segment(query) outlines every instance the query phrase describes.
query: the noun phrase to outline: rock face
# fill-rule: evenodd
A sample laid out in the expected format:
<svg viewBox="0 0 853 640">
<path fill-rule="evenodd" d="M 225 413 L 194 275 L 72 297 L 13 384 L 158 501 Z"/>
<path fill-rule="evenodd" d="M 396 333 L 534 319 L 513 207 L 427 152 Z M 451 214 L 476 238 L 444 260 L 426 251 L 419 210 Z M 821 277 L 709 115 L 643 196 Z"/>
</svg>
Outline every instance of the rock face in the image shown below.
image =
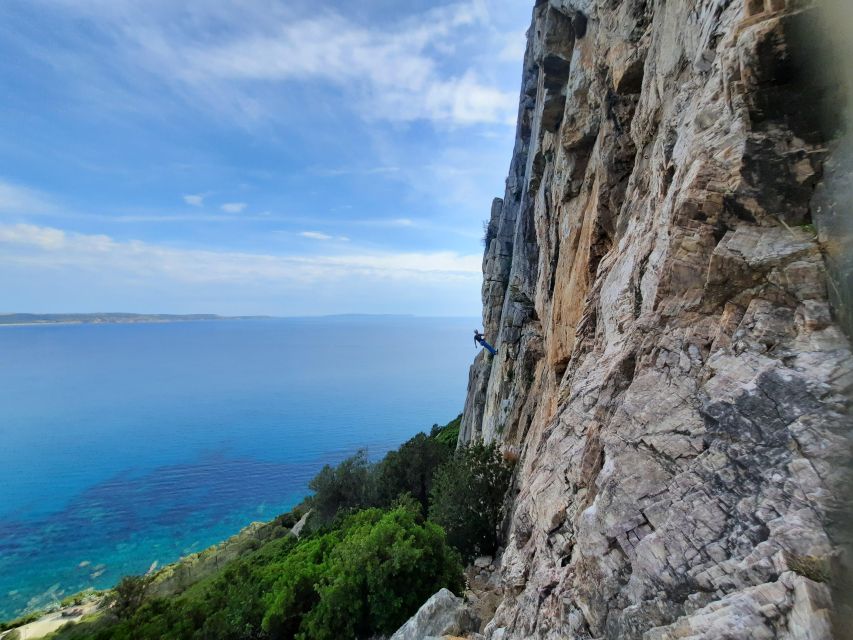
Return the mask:
<svg viewBox="0 0 853 640">
<path fill-rule="evenodd" d="M 419 640 L 447 635 L 455 635 L 466 631 L 466 625 L 467 613 L 462 599 L 454 595 L 448 589 L 442 589 L 434 595 L 397 631 L 393 635 L 390 640 Z"/>
<path fill-rule="evenodd" d="M 485 336 L 500 349 L 496 358 L 481 354 L 472 366 L 460 440 L 497 441 L 520 455 L 505 531 L 506 546 L 500 561 L 501 601 L 485 630 L 487 638 L 829 638 L 832 601 L 825 575 L 838 564 L 836 533 L 829 527 L 849 457 L 847 398 L 853 382 L 849 344 L 832 317 L 822 248 L 812 225 L 812 202 L 837 122 L 825 115 L 838 97 L 835 83 L 810 69 L 818 12 L 802 0 L 540 0 L 535 3 L 524 66 L 516 143 L 505 194 L 492 205 L 484 260 L 483 317 Z"/>
</svg>

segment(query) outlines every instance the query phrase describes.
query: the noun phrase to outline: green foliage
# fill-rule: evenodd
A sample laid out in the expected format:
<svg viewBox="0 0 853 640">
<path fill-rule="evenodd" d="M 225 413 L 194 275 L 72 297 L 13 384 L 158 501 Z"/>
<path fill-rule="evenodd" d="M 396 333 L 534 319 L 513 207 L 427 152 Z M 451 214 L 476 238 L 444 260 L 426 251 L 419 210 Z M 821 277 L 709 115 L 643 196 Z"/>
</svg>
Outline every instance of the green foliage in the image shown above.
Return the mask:
<svg viewBox="0 0 853 640">
<path fill-rule="evenodd" d="M 141 607 L 151 582 L 150 576 L 125 576 L 121 580 L 112 593 L 108 601 L 108 604 L 113 614 L 120 620 L 126 620 L 133 616 L 137 611 Z"/>
<path fill-rule="evenodd" d="M 94 590 L 88 590 L 67 596 L 60 601 L 60 607 L 78 606 L 83 604 L 87 597 L 91 596 L 94 592 Z"/>
<path fill-rule="evenodd" d="M 223 568 L 170 598 L 140 599 L 140 578 L 127 578 L 117 587 L 112 614 L 56 632 L 56 640 L 151 640 L 170 637 L 191 640 L 243 640 L 361 638 L 392 634 L 427 598 L 444 586 L 458 592 L 461 587 L 460 550 L 467 559 L 494 551 L 506 491 L 511 477 L 511 466 L 495 447 L 478 444 L 455 451 L 461 416 L 444 427 L 434 427 L 430 435 L 418 434 L 378 463 L 371 464 L 363 450 L 336 467 L 325 467 L 309 485 L 315 493 L 303 505 L 316 513 L 315 527 L 298 539 L 291 535 L 259 541 L 260 547 L 227 563 Z M 297 511 L 276 518 L 277 525 L 291 527 L 303 513 Z M 423 518 L 427 501 L 431 520 Z"/>
<path fill-rule="evenodd" d="M 274 525 L 288 529 L 292 529 L 303 516 L 305 511 L 301 506 L 297 506 L 287 513 L 277 516 L 273 521 Z"/>
<path fill-rule="evenodd" d="M 354 455 L 346 459 L 334 468 L 327 464 L 309 484 L 309 488 L 315 493 L 306 501 L 313 511 L 314 516 L 322 524 L 329 524 L 338 513 L 376 505 L 376 490 L 374 484 L 374 474 L 365 450 L 360 450 Z"/>
<path fill-rule="evenodd" d="M 400 501 L 392 510 L 368 509 L 342 519 L 336 527 L 298 541 L 293 537 L 271 541 L 252 555 L 230 563 L 219 576 L 194 586 L 178 598 L 149 600 L 121 619 L 112 617 L 62 630 L 55 637 L 64 640 L 151 640 L 171 637 L 192 640 L 241 640 L 283 638 L 318 640 L 367 637 L 394 632 L 428 597 L 443 587 L 460 590 L 462 570 L 458 554 L 448 545 L 442 529 L 422 518 L 419 505 L 411 499 Z M 128 600 L 139 594 L 139 578 L 123 580 L 122 592 Z"/>
<path fill-rule="evenodd" d="M 503 516 L 504 499 L 512 474 L 512 464 L 502 458 L 496 446 L 477 443 L 457 451 L 452 458 L 437 471 L 433 484 L 429 514 L 431 519 L 446 531 L 449 542 L 468 560 L 481 555 L 494 553 L 498 545 L 498 528 Z"/>
<path fill-rule="evenodd" d="M 294 637 L 301 627 L 303 618 L 319 603 L 320 597 L 316 587 L 329 571 L 327 559 L 333 548 L 340 543 L 342 536 L 340 530 L 332 532 L 302 541 L 275 569 L 276 577 L 271 594 L 267 598 L 267 604 L 263 618 L 263 628 L 273 637 Z"/>
<path fill-rule="evenodd" d="M 830 582 L 832 574 L 830 563 L 827 557 L 809 556 L 805 555 L 787 554 L 786 557 L 788 566 L 795 572 L 816 582 Z"/>
<path fill-rule="evenodd" d="M 45 612 L 32 612 L 34 613 L 27 614 L 18 618 L 4 622 L 0 622 L 0 633 L 7 630 L 15 628 L 36 620 L 42 616 Z"/>
<path fill-rule="evenodd" d="M 271 602 L 264 620 L 264 628 L 274 637 L 292 637 L 308 640 L 369 637 L 378 633 L 391 634 L 433 593 L 443 587 L 459 590 L 461 571 L 458 555 L 447 545 L 442 529 L 422 520 L 418 506 L 410 502 L 386 512 L 376 509 L 365 510 L 344 520 L 341 528 L 302 543 L 281 567 L 281 577 L 274 587 L 277 593 Z"/>
<path fill-rule="evenodd" d="M 443 427 L 440 427 L 434 424 L 430 437 L 453 449 L 456 448 L 460 430 L 462 415 L 461 413 L 458 417 Z"/>
<path fill-rule="evenodd" d="M 429 436 L 419 433 L 394 451 L 389 452 L 381 462 L 370 464 L 364 449 L 335 467 L 327 465 L 308 485 L 314 493 L 306 501 L 306 506 L 311 508 L 315 525 L 329 525 L 339 515 L 365 508 L 391 506 L 401 495 L 410 494 L 420 502 L 425 514 L 429 503 L 429 496 L 435 471 L 449 459 L 456 446 L 462 415 L 443 427 L 434 426 Z"/>
<path fill-rule="evenodd" d="M 380 504 L 389 505 L 401 495 L 410 494 L 419 502 L 425 515 L 428 507 L 429 497 L 435 472 L 452 454 L 453 449 L 437 438 L 419 433 L 395 451 L 389 452 L 376 469 L 376 485 Z"/>
</svg>

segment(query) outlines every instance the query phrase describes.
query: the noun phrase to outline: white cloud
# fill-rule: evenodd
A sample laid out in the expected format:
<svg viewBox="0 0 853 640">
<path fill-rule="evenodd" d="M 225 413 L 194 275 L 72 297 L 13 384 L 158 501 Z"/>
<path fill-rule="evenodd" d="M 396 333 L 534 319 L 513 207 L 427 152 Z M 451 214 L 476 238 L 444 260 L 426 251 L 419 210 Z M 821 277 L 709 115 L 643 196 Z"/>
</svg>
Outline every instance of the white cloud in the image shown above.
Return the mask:
<svg viewBox="0 0 853 640">
<path fill-rule="evenodd" d="M 40 214 L 53 212 L 55 207 L 49 198 L 34 190 L 0 179 L 0 212 L 16 214 Z"/>
<path fill-rule="evenodd" d="M 416 221 L 409 218 L 401 217 L 399 218 L 387 218 L 360 220 L 355 222 L 357 224 L 374 227 L 415 227 L 422 226 L 423 222 Z"/>
<path fill-rule="evenodd" d="M 200 207 L 204 205 L 205 194 L 191 194 L 187 195 L 183 195 L 183 199 L 186 204 L 193 206 Z"/>
<path fill-rule="evenodd" d="M 472 69 L 458 77 L 440 72 L 437 58 L 429 51 L 457 27 L 471 25 L 474 16 L 461 4 L 456 10 L 426 17 L 423 23 L 410 25 L 402 29 L 365 29 L 333 13 L 283 24 L 274 33 L 244 37 L 224 45 L 197 46 L 181 51 L 185 82 L 203 84 L 212 80 L 257 81 L 323 80 L 344 88 L 354 88 L 363 115 L 370 119 L 409 120 L 423 119 L 460 124 L 513 122 L 516 100 L 513 93 L 502 91 L 482 82 Z"/>
<path fill-rule="evenodd" d="M 335 236 L 316 231 L 304 231 L 299 233 L 299 235 L 305 238 L 321 241 L 328 241 L 335 240 L 339 242 L 349 242 L 351 238 L 341 235 Z"/>
<path fill-rule="evenodd" d="M 332 240 L 333 236 L 324 233 L 313 231 L 304 231 L 299 234 L 303 237 L 311 239 L 325 241 Z"/>
<path fill-rule="evenodd" d="M 15 245 L 27 245 L 39 249 L 47 251 L 59 250 L 66 246 L 66 234 L 62 230 L 25 224 L 0 225 L 0 244 Z"/>
<path fill-rule="evenodd" d="M 348 175 L 371 175 L 394 174 L 400 172 L 400 167 L 394 166 L 377 166 L 363 168 L 357 167 L 321 168 L 313 168 L 309 171 L 315 175 L 333 177 Z"/>
<path fill-rule="evenodd" d="M 505 44 L 498 54 L 498 58 L 503 61 L 516 62 L 520 64 L 523 60 L 526 48 L 526 30 L 510 33 L 505 36 Z"/>
<path fill-rule="evenodd" d="M 249 122 L 276 117 L 279 105 L 273 97 L 287 82 L 321 82 L 334 87 L 347 97 L 340 104 L 351 105 L 367 120 L 415 121 L 424 120 L 453 125 L 512 123 L 516 107 L 516 90 L 501 91 L 477 61 L 454 56 L 462 39 L 487 30 L 489 12 L 481 0 L 471 0 L 432 9 L 393 23 L 375 21 L 366 26 L 337 12 L 319 9 L 301 13 L 286 4 L 277 5 L 261 0 L 211 3 L 189 0 L 176 12 L 171 3 L 153 3 L 52 0 L 70 12 L 87 15 L 97 21 L 99 28 L 111 30 L 108 40 L 122 42 L 121 51 L 109 58 L 101 54 L 95 63 L 113 67 L 106 76 L 127 76 L 132 66 L 162 81 L 187 102 L 229 116 L 237 114 Z M 53 60 L 53 64 L 85 67 L 79 50 Z M 116 96 L 127 87 L 116 86 Z M 85 43 L 98 55 L 95 44 Z M 461 59 L 468 69 L 459 69 Z"/>
<path fill-rule="evenodd" d="M 476 281 L 480 278 L 481 259 L 480 255 L 461 255 L 451 251 L 428 252 L 378 252 L 356 251 L 322 256 L 277 255 L 177 248 L 133 240 L 119 241 L 104 235 L 92 235 L 27 224 L 0 225 L 0 264 L 59 270 L 76 269 L 129 275 L 139 279 L 164 279 L 174 283 L 241 283 L 252 285 L 270 281 L 282 284 L 307 286 L 323 282 L 357 279 L 427 282 Z"/>
<path fill-rule="evenodd" d="M 241 213 L 247 206 L 247 204 L 242 202 L 235 202 L 233 203 L 225 203 L 220 206 L 221 210 L 227 213 L 233 213 L 231 214 Z"/>
</svg>

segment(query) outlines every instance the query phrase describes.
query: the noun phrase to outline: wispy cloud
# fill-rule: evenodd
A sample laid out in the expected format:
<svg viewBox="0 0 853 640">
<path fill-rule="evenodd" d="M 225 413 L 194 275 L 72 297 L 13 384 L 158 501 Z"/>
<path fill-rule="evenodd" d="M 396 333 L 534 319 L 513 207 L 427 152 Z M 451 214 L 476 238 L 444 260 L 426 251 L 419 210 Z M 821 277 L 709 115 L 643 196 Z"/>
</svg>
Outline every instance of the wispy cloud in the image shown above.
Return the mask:
<svg viewBox="0 0 853 640">
<path fill-rule="evenodd" d="M 245 33 L 224 44 L 195 43 L 172 51 L 182 62 L 179 72 L 185 83 L 201 87 L 211 82 L 276 82 L 320 80 L 355 93 L 356 102 L 365 117 L 394 120 L 429 120 L 459 124 L 508 122 L 514 116 L 515 96 L 484 83 L 472 68 L 459 76 L 441 73 L 437 54 L 458 29 L 470 26 L 482 18 L 475 3 L 464 3 L 429 11 L 418 20 L 383 28 L 365 28 L 333 12 L 301 19 L 290 19 L 262 32 Z"/>
<path fill-rule="evenodd" d="M 349 175 L 372 175 L 395 174 L 400 171 L 400 167 L 394 166 L 377 166 L 375 167 L 347 167 L 329 168 L 315 167 L 309 170 L 315 175 L 333 177 Z"/>
<path fill-rule="evenodd" d="M 398 218 L 387 218 L 356 220 L 355 224 L 374 227 L 416 227 L 421 226 L 423 222 L 404 217 L 400 217 Z"/>
<path fill-rule="evenodd" d="M 340 105 L 352 105 L 365 120 L 417 121 L 424 120 L 453 125 L 510 123 L 515 116 L 516 92 L 501 90 L 478 72 L 478 66 L 472 63 L 467 69 L 451 71 L 445 63 L 464 33 L 489 19 L 482 1 L 475 0 L 434 8 L 395 23 L 374 23 L 368 27 L 329 9 L 300 13 L 287 5 L 274 5 L 264 0 L 212 3 L 190 0 L 177 9 L 165 2 L 140 3 L 117 0 L 113 3 L 96 0 L 82 3 L 65 0 L 34 0 L 91 18 L 95 27 L 108 33 L 105 40 L 122 42 L 122 48 L 107 55 L 97 49 L 101 41 L 96 39 L 72 52 L 73 56 L 57 56 L 55 51 L 41 51 L 55 65 L 77 72 L 91 65 L 110 66 L 109 73 L 88 74 L 105 78 L 126 77 L 129 72 L 157 79 L 185 101 L 220 113 L 237 114 L 250 121 L 276 117 L 278 103 L 270 98 L 270 88 L 294 82 L 321 83 L 347 95 Z M 124 83 L 110 89 L 116 98 L 129 89 Z M 124 103 L 132 103 L 134 97 L 125 95 Z"/>
<path fill-rule="evenodd" d="M 247 203 L 239 202 L 235 202 L 231 203 L 225 203 L 220 206 L 221 210 L 227 213 L 235 214 L 240 213 L 248 207 Z"/>
<path fill-rule="evenodd" d="M 56 208 L 52 201 L 45 195 L 35 190 L 0 179 L 0 212 L 22 215 L 27 214 L 41 214 L 54 212 Z"/>
<path fill-rule="evenodd" d="M 316 256 L 278 255 L 222 251 L 183 249 L 135 240 L 120 241 L 106 235 L 91 235 L 28 224 L 0 225 L 0 264 L 52 269 L 79 269 L 123 273 L 150 279 L 156 276 L 180 283 L 211 282 L 242 282 L 251 284 L 270 280 L 303 285 L 333 280 L 337 281 L 359 278 L 378 280 L 407 280 L 430 282 L 465 280 L 474 282 L 479 279 L 481 257 L 476 255 L 461 255 L 450 251 L 430 252 L 371 252 L 355 250 L 351 252 Z"/>
<path fill-rule="evenodd" d="M 332 240 L 333 236 L 324 233 L 313 231 L 304 231 L 299 234 L 303 237 L 316 240 L 325 241 Z"/>
<path fill-rule="evenodd" d="M 303 231 L 298 234 L 304 238 L 321 241 L 330 241 L 334 240 L 340 242 L 348 242 L 351 240 L 346 236 L 339 235 L 335 236 L 329 234 L 316 231 Z"/>
<path fill-rule="evenodd" d="M 200 207 L 204 205 L 205 194 L 191 194 L 187 195 L 183 195 L 183 199 L 186 204 L 193 206 Z"/>
<path fill-rule="evenodd" d="M 520 30 L 504 36 L 505 41 L 503 47 L 498 54 L 500 60 L 522 63 L 526 47 L 526 30 Z"/>
</svg>

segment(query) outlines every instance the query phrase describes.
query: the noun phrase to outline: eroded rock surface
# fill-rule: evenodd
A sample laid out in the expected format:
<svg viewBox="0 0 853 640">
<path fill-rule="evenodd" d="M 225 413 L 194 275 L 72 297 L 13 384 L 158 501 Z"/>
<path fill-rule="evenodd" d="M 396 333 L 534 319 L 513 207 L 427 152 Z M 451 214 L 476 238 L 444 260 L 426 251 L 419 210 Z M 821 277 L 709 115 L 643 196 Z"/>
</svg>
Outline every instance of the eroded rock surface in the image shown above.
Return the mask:
<svg viewBox="0 0 853 640">
<path fill-rule="evenodd" d="M 397 631 L 392 635 L 390 640 L 422 640 L 450 635 L 454 636 L 469 630 L 468 617 L 462 598 L 457 597 L 447 589 L 442 589 L 435 594 Z"/>
<path fill-rule="evenodd" d="M 493 203 L 484 258 L 483 313 L 485 336 L 500 348 L 495 358 L 480 354 L 472 367 L 460 439 L 497 441 L 521 454 L 501 560 L 499 606 L 485 629 L 487 638 L 829 638 L 832 603 L 824 572 L 803 568 L 840 563 L 831 524 L 849 454 L 847 402 L 853 379 L 848 341 L 832 318 L 824 260 L 810 211 L 834 131 L 821 115 L 837 91 L 807 66 L 817 18 L 810 2 L 791 0 L 541 0 L 535 3 L 525 59 L 516 144 L 504 197 Z"/>
</svg>

